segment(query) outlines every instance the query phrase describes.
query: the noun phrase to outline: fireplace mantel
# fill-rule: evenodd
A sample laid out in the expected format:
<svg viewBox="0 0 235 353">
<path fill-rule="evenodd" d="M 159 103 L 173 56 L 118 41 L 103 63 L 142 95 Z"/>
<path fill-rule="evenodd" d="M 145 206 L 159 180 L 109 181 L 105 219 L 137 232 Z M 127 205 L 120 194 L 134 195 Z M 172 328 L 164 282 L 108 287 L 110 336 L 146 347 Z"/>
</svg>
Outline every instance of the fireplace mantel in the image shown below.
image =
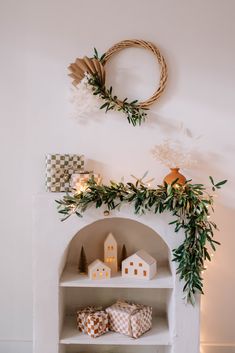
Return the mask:
<svg viewBox="0 0 235 353">
<path fill-rule="evenodd" d="M 90 208 L 82 218 L 74 216 L 62 223 L 57 212 L 55 200 L 60 198 L 61 194 L 44 193 L 36 196 L 34 204 L 33 253 L 34 281 L 34 348 L 33 353 L 57 353 L 82 352 L 100 352 L 120 346 L 123 353 L 137 351 L 145 353 L 167 353 L 199 353 L 199 326 L 200 320 L 199 297 L 194 308 L 184 303 L 182 291 L 183 284 L 177 280 L 175 264 L 171 260 L 171 250 L 181 243 L 185 234 L 181 233 L 175 234 L 173 227 L 168 224 L 172 219 L 169 214 L 159 215 L 152 214 L 136 215 L 128 204 L 119 211 L 115 210 L 105 217 L 104 213 L 105 209 Z M 102 300 L 114 300 L 112 288 L 116 288 L 118 294 L 129 298 L 132 294 L 144 302 L 146 298 L 161 315 L 156 315 L 156 323 L 150 332 L 135 340 L 112 333 L 93 339 L 76 331 L 76 324 L 71 314 L 76 306 L 80 307 L 83 303 L 80 298 L 76 303 L 78 297 L 90 298 L 92 293 L 102 294 Z M 79 277 L 74 266 L 68 262 L 76 262 L 77 249 L 85 242 L 91 260 L 95 257 L 94 249 L 99 247 L 108 230 L 115 232 L 115 237 L 122 242 L 126 242 L 129 249 L 133 249 L 137 246 L 147 247 L 148 250 L 156 251 L 156 258 L 161 260 L 158 274 L 156 279 L 139 283 L 131 281 L 127 284 L 118 276 L 102 284 Z M 95 297 L 92 304 L 97 304 Z"/>
</svg>

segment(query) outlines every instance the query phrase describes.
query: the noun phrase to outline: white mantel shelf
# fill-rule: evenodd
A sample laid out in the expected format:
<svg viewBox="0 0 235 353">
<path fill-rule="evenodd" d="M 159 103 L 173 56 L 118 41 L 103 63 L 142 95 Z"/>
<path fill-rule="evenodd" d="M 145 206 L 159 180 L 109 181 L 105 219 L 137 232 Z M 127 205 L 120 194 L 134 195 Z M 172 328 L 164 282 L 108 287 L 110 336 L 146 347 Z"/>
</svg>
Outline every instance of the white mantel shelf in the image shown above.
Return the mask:
<svg viewBox="0 0 235 353">
<path fill-rule="evenodd" d="M 169 269 L 165 267 L 162 267 L 158 269 L 156 277 L 150 280 L 141 280 L 129 278 L 122 278 L 120 273 L 113 277 L 108 280 L 99 280 L 95 281 L 88 278 L 88 276 L 78 274 L 76 268 L 67 268 L 63 273 L 60 282 L 60 287 L 84 287 L 117 288 L 173 288 L 173 279 Z"/>
<path fill-rule="evenodd" d="M 124 335 L 113 332 L 109 332 L 101 336 L 96 338 L 92 338 L 88 335 L 79 332 L 76 326 L 76 318 L 72 317 L 67 317 L 65 320 L 64 325 L 61 336 L 60 343 L 63 344 L 82 344 L 105 345 L 139 345 L 146 346 L 167 345 L 171 345 L 170 336 L 166 318 L 155 318 L 153 322 L 153 328 L 137 339 L 132 338 Z"/>
</svg>

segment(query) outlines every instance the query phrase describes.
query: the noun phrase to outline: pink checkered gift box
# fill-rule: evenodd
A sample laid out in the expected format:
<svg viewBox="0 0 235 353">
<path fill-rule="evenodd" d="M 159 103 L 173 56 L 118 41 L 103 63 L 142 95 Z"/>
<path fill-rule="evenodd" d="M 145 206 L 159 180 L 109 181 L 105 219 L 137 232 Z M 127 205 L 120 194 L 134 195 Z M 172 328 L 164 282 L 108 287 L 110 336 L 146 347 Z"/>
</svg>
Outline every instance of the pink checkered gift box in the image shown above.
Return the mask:
<svg viewBox="0 0 235 353">
<path fill-rule="evenodd" d="M 152 325 L 152 307 L 136 304 L 131 304 L 123 301 L 119 301 L 106 309 L 109 316 L 109 329 L 112 331 L 118 332 L 132 337 L 137 338 L 147 331 L 151 329 Z"/>
<path fill-rule="evenodd" d="M 84 333 L 89 335 L 90 337 L 95 338 L 100 336 L 108 331 L 109 329 L 108 314 L 104 311 L 99 308 L 89 307 L 82 309 L 77 312 L 77 322 L 78 330 Z"/>
</svg>

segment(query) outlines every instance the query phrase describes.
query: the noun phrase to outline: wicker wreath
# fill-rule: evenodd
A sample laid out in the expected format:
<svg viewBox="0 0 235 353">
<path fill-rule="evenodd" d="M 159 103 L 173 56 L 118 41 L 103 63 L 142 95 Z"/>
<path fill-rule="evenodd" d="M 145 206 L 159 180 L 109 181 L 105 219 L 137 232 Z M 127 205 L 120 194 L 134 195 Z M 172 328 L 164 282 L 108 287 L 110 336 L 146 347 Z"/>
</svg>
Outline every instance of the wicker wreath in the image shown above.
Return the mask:
<svg viewBox="0 0 235 353">
<path fill-rule="evenodd" d="M 73 86 L 78 87 L 81 81 L 86 77 L 88 83 L 92 88 L 92 93 L 100 98 L 104 101 L 100 108 L 106 111 L 113 110 L 122 111 L 127 116 L 128 122 L 133 124 L 134 126 L 144 121 L 147 115 L 146 111 L 150 105 L 157 101 L 165 90 L 167 79 L 167 66 L 164 58 L 157 47 L 150 42 L 139 40 L 124 40 L 111 47 L 106 53 L 99 57 L 97 50 L 95 48 L 95 53 L 93 58 L 83 57 L 85 58 L 77 58 L 75 62 L 71 64 L 68 68 L 70 72 L 69 76 L 73 78 Z M 118 99 L 118 97 L 112 94 L 112 87 L 108 88 L 105 87 L 105 65 L 113 55 L 123 49 L 132 47 L 139 47 L 150 50 L 155 56 L 160 67 L 160 80 L 157 89 L 151 97 L 144 101 L 140 102 L 137 99 L 129 103 L 127 97 L 123 100 Z"/>
</svg>

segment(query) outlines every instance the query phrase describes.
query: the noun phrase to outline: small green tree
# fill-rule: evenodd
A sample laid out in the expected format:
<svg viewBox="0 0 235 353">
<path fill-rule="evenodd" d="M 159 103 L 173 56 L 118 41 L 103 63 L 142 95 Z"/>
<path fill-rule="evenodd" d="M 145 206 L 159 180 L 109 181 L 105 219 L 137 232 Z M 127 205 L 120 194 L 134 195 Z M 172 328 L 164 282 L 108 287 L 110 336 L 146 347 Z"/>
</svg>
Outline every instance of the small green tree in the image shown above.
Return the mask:
<svg viewBox="0 0 235 353">
<path fill-rule="evenodd" d="M 127 257 L 127 252 L 125 244 L 123 244 L 121 254 L 120 262 L 120 266 L 119 267 L 121 271 L 122 268 L 122 261 L 124 261 Z"/>
<path fill-rule="evenodd" d="M 81 249 L 79 261 L 78 266 L 78 272 L 83 274 L 87 273 L 88 268 L 87 264 L 87 260 L 84 248 L 82 245 Z"/>
</svg>

